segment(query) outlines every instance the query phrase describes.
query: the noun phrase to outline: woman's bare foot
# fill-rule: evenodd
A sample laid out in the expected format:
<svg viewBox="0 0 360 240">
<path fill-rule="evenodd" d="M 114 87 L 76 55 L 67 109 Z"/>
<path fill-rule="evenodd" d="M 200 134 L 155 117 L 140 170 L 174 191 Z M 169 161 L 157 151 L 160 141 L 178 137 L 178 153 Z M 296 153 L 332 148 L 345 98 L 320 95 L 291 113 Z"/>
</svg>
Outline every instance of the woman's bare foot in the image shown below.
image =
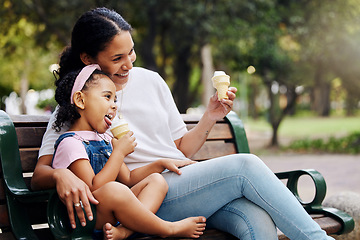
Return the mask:
<svg viewBox="0 0 360 240">
<path fill-rule="evenodd" d="M 172 234 L 171 232 L 169 236 L 180 237 L 185 237 L 198 238 L 202 235 L 206 225 L 206 218 L 204 217 L 190 217 L 180 221 L 174 222 L 171 223 L 172 227 Z"/>
<path fill-rule="evenodd" d="M 103 227 L 104 236 L 104 240 L 122 240 L 127 238 L 134 232 L 126 228 L 121 225 L 115 227 L 109 223 L 106 223 Z"/>
</svg>

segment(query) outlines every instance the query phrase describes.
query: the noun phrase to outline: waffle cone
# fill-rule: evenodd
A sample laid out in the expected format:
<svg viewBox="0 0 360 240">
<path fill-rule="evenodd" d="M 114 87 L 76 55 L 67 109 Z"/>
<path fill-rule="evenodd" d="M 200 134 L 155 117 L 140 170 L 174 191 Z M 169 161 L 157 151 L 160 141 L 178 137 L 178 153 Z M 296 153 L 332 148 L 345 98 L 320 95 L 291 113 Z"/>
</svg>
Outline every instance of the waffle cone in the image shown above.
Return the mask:
<svg viewBox="0 0 360 240">
<path fill-rule="evenodd" d="M 230 86 L 226 83 L 219 83 L 215 85 L 216 90 L 217 88 L 218 96 L 218 100 L 224 99 L 228 99 L 227 93 L 228 89 L 228 86 Z"/>
<path fill-rule="evenodd" d="M 111 131 L 114 137 L 118 139 L 119 139 L 125 135 L 126 133 L 130 131 L 130 130 L 127 123 L 125 124 L 123 124 L 113 128 L 111 128 Z"/>
<path fill-rule="evenodd" d="M 229 85 L 230 85 L 230 76 L 226 75 L 225 72 L 221 71 L 215 71 L 214 75 L 212 78 L 213 87 L 217 89 L 218 95 L 218 100 L 224 99 L 228 99 L 227 93 Z"/>
</svg>

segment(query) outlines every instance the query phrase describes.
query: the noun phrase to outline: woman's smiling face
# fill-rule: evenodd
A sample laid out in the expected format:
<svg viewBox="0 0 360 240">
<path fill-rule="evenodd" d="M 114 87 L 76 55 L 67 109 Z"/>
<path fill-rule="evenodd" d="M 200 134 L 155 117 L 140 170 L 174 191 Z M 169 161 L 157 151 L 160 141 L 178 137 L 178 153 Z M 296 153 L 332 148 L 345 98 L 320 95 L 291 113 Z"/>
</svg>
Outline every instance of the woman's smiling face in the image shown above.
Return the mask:
<svg viewBox="0 0 360 240">
<path fill-rule="evenodd" d="M 95 63 L 100 65 L 102 71 L 110 75 L 116 87 L 116 90 L 119 90 L 123 88 L 127 82 L 129 78 L 129 71 L 133 68 L 133 63 L 136 59 L 136 54 L 134 50 L 134 43 L 132 39 L 131 35 L 129 31 L 122 31 L 114 37 L 107 45 L 103 51 L 99 52 L 95 59 L 92 59 L 92 63 Z"/>
</svg>

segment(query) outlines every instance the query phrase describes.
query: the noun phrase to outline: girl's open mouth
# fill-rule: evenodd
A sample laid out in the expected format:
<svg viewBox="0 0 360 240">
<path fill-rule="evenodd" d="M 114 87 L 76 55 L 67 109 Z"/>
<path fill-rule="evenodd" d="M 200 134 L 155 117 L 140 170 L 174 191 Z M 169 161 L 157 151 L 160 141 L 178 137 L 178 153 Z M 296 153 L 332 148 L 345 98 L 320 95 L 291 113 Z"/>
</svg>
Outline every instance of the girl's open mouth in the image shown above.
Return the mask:
<svg viewBox="0 0 360 240">
<path fill-rule="evenodd" d="M 108 128 L 110 128 L 112 123 L 111 120 L 113 117 L 112 115 L 108 114 L 107 115 L 106 114 L 104 118 L 106 125 L 107 123 Z"/>
</svg>

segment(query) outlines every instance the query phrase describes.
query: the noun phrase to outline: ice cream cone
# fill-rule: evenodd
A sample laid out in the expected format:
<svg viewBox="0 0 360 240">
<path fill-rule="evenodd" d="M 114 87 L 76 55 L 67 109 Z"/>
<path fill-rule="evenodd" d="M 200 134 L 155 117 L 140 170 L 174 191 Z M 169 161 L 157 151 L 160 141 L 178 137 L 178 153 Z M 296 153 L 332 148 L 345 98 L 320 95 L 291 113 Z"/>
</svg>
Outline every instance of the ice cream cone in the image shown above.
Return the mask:
<svg viewBox="0 0 360 240">
<path fill-rule="evenodd" d="M 227 93 L 229 85 L 230 85 L 230 76 L 226 75 L 227 74 L 223 71 L 216 71 L 215 70 L 214 75 L 212 78 L 213 87 L 217 89 L 218 95 L 218 100 L 224 99 L 228 99 Z"/>
<path fill-rule="evenodd" d="M 119 139 L 125 135 L 126 133 L 130 131 L 128 124 L 123 118 L 119 118 L 117 115 L 112 122 L 110 130 L 115 138 Z"/>
</svg>

